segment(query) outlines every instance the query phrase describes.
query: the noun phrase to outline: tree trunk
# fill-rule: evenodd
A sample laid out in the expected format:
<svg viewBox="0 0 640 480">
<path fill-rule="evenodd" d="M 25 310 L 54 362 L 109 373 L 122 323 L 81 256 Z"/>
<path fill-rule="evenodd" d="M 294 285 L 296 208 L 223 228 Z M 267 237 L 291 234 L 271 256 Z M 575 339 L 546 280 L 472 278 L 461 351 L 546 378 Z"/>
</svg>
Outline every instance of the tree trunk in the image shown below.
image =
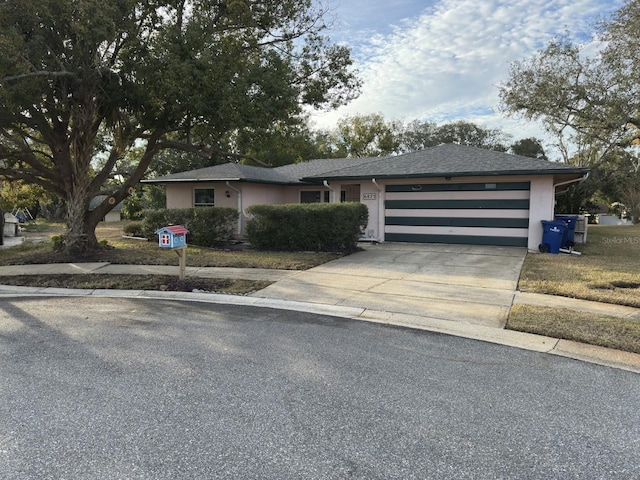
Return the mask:
<svg viewBox="0 0 640 480">
<path fill-rule="evenodd" d="M 92 196 L 86 187 L 75 185 L 73 191 L 67 196 L 67 218 L 66 216 L 67 229 L 65 237 L 65 253 L 70 256 L 81 256 L 86 254 L 90 251 L 98 248 L 98 244 L 95 232 L 97 223 L 89 211 L 89 206 Z"/>
</svg>

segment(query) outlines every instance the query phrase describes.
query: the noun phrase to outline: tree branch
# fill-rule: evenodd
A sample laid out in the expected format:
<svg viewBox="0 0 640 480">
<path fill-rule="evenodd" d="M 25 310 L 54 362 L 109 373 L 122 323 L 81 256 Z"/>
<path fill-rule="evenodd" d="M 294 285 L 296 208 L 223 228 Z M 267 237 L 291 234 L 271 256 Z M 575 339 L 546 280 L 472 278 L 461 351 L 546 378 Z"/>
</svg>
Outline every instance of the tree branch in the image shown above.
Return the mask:
<svg viewBox="0 0 640 480">
<path fill-rule="evenodd" d="M 3 82 L 11 82 L 28 78 L 40 76 L 51 77 L 63 77 L 65 76 L 70 77 L 74 77 L 77 75 L 73 72 L 65 71 L 56 72 L 44 71 L 36 71 L 13 76 L 4 77 Z"/>
<path fill-rule="evenodd" d="M 23 180 L 29 183 L 38 185 L 57 196 L 64 196 L 64 191 L 58 188 L 56 184 L 51 182 L 47 179 L 35 174 L 35 173 L 29 171 L 23 170 L 8 169 L 0 168 L 0 176 L 10 180 Z"/>
<path fill-rule="evenodd" d="M 158 144 L 159 149 L 172 149 L 190 153 L 194 153 L 200 155 L 204 155 L 209 158 L 215 155 L 233 158 L 237 160 L 241 160 L 245 159 L 250 160 L 264 167 L 272 167 L 272 165 L 249 155 L 233 153 L 219 150 L 204 146 L 198 145 L 186 144 L 179 142 L 166 140 Z"/>
</svg>

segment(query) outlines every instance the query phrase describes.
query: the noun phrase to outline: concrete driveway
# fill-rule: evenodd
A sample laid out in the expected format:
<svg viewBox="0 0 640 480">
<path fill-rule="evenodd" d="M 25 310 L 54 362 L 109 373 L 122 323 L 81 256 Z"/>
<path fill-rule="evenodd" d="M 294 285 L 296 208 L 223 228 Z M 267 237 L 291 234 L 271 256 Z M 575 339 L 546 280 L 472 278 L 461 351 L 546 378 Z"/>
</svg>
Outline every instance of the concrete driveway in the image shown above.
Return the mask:
<svg viewBox="0 0 640 480">
<path fill-rule="evenodd" d="M 459 245 L 383 243 L 376 245 L 365 245 L 363 251 L 285 278 L 254 294 L 259 297 L 365 308 L 369 310 L 412 315 L 503 328 L 517 288 L 517 283 L 526 252 L 525 248 Z"/>
</svg>

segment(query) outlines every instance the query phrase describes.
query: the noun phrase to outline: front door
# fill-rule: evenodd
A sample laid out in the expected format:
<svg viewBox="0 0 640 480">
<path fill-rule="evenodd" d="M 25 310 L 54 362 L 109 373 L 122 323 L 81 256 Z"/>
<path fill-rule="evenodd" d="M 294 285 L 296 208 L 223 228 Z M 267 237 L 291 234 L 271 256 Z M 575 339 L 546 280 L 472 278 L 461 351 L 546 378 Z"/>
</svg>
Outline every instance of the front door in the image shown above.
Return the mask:
<svg viewBox="0 0 640 480">
<path fill-rule="evenodd" d="M 341 195 L 341 202 L 360 202 L 360 184 L 347 184 L 342 186 Z"/>
</svg>

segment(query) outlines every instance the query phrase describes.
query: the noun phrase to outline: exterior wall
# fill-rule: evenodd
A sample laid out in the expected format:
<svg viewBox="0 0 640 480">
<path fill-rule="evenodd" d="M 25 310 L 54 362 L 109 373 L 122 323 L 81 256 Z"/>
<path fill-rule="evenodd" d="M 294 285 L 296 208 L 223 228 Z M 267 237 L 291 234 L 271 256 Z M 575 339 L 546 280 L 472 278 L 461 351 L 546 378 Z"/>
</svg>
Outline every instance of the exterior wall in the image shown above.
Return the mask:
<svg viewBox="0 0 640 480">
<path fill-rule="evenodd" d="M 202 182 L 204 183 L 172 184 L 166 184 L 166 208 L 190 208 L 194 206 L 194 188 L 214 188 L 214 206 L 232 208 L 242 211 L 238 229 L 239 234 L 245 233 L 247 215 L 246 208 L 255 204 L 277 204 L 286 203 L 285 186 L 236 182 L 229 182 L 229 186 L 224 182 Z"/>
<path fill-rule="evenodd" d="M 258 184 L 246 183 L 231 183 L 232 186 L 242 191 L 242 207 L 244 211 L 248 206 L 256 204 L 279 204 L 284 203 L 284 189 L 285 187 L 277 185 Z"/>
<path fill-rule="evenodd" d="M 210 188 L 214 189 L 214 202 L 215 206 L 237 208 L 237 194 L 234 190 L 229 188 L 225 183 L 217 182 L 206 182 L 208 183 L 166 184 L 166 208 L 190 208 L 194 206 L 194 189 L 206 189 Z M 229 197 L 227 197 L 226 192 L 229 192 Z"/>
<path fill-rule="evenodd" d="M 242 212 L 238 231 L 239 235 L 244 235 L 246 231 L 247 217 L 246 210 L 249 206 L 257 204 L 283 204 L 285 199 L 284 191 L 285 187 L 277 185 L 258 184 L 237 182 L 233 183 L 230 182 L 231 186 L 241 191 L 241 205 L 238 204 L 238 193 L 232 190 L 230 191 L 235 207 L 240 209 Z"/>
<path fill-rule="evenodd" d="M 193 206 L 193 184 L 166 184 L 166 207 L 170 209 L 179 208 L 189 208 Z"/>
<path fill-rule="evenodd" d="M 368 207 L 369 213 L 368 225 L 365 230 L 365 237 L 379 241 L 383 241 L 384 237 L 384 187 L 380 188 L 370 180 L 360 182 L 360 201 Z"/>
<path fill-rule="evenodd" d="M 105 215 L 104 221 L 107 222 L 117 222 L 121 221 L 121 213 L 122 212 L 113 210 L 109 212 Z"/>
<path fill-rule="evenodd" d="M 543 228 L 541 222 L 543 220 L 553 220 L 554 216 L 555 195 L 554 180 L 552 176 L 540 176 L 531 178 L 529 225 L 529 236 L 528 249 L 531 251 L 538 251 L 538 245 L 542 242 Z"/>
<path fill-rule="evenodd" d="M 622 219 L 615 215 L 606 215 L 600 214 L 598 217 L 598 224 L 603 225 L 625 225 L 629 226 L 633 225 L 632 220 L 628 219 Z"/>
</svg>

